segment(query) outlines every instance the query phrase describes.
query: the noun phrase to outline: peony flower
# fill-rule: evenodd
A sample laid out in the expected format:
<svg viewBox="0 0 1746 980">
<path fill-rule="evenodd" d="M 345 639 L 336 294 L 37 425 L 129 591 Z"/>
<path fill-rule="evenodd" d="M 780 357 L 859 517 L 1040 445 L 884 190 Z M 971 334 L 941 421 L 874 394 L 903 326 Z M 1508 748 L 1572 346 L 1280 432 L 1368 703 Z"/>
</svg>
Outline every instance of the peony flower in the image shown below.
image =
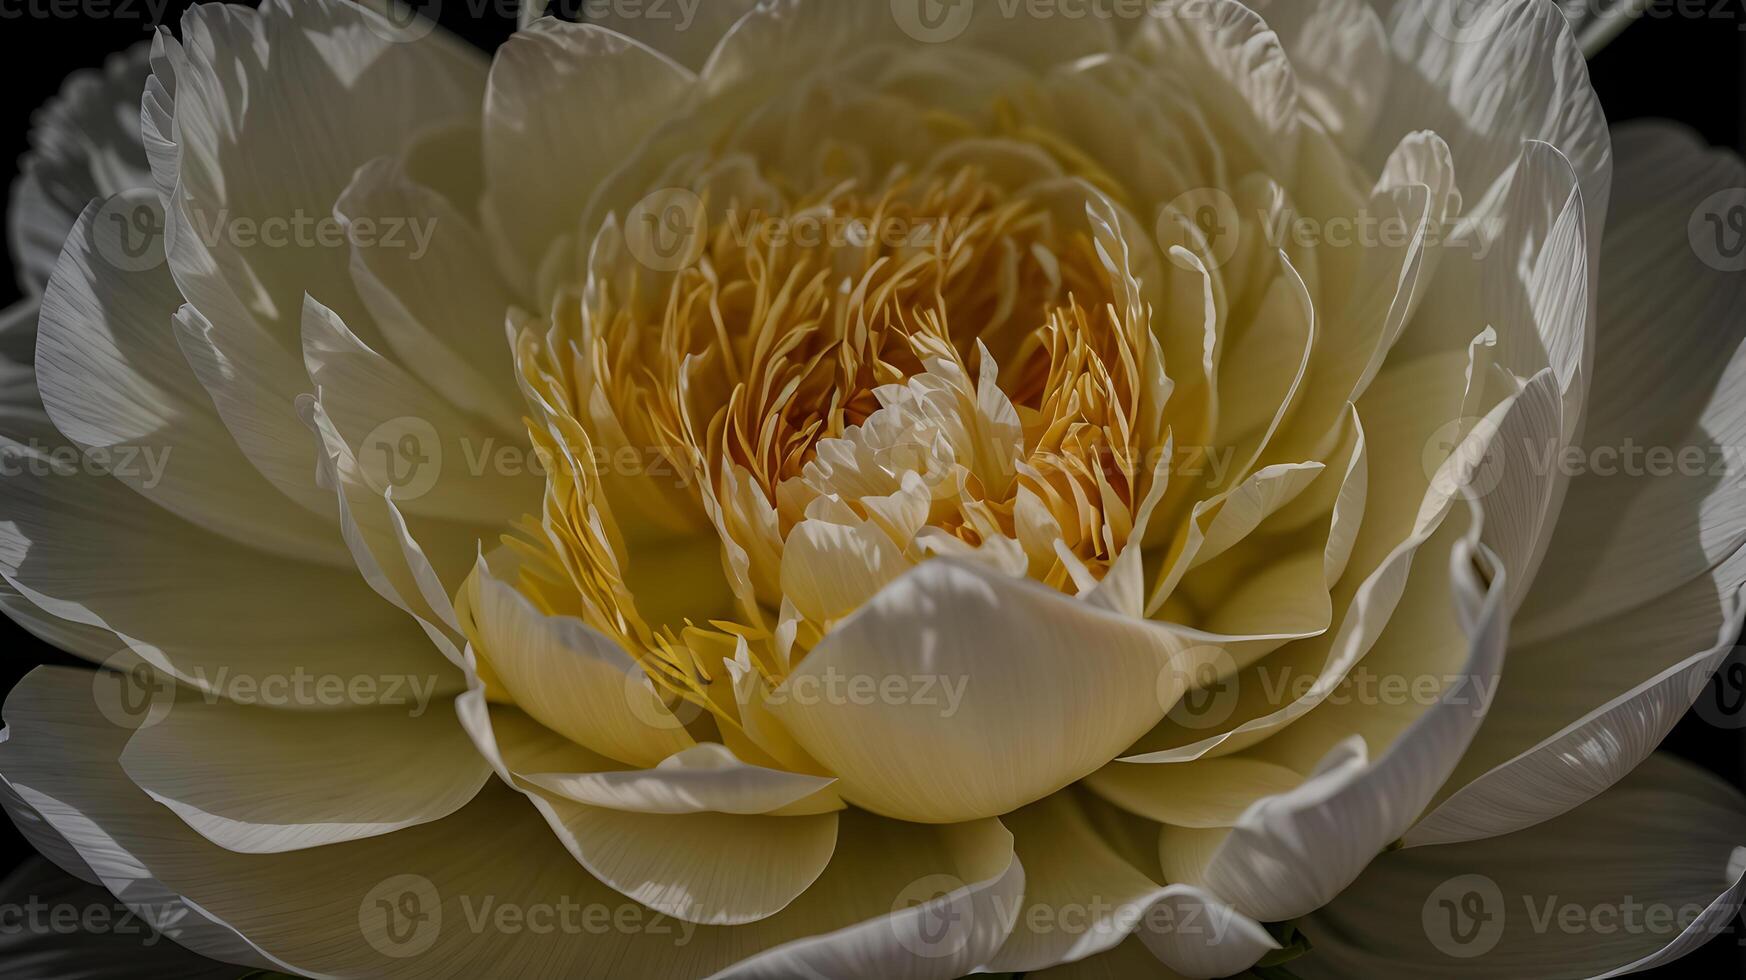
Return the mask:
<svg viewBox="0 0 1746 980">
<path fill-rule="evenodd" d="M 1610 976 L 1673 960 L 1729 921 L 1746 891 L 1746 808 L 1737 792 L 1653 752 L 1739 634 L 1746 514 L 1740 444 L 1743 165 L 1666 125 L 1607 128 L 1575 38 L 1551 2 L 1174 0 L 1082 17 L 1042 4 L 713 0 L 683 20 L 615 7 L 588 25 L 532 18 L 490 61 L 422 22 L 327 0 L 268 0 L 257 10 L 211 5 L 67 91 L 43 117 L 13 211 L 13 243 L 35 299 L 9 316 L 0 560 L 12 618 L 101 669 L 37 668 L 5 701 L 4 804 L 38 849 L 208 959 L 313 976 L 1174 976 Z"/>
</svg>

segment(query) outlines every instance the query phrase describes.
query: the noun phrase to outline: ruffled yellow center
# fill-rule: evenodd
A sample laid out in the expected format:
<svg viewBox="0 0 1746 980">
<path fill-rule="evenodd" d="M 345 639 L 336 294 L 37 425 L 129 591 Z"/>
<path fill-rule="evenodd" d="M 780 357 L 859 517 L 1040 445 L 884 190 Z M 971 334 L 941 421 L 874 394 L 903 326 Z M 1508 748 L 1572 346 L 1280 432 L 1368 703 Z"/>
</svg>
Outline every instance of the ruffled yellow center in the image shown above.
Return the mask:
<svg viewBox="0 0 1746 980">
<path fill-rule="evenodd" d="M 1004 187 L 974 167 L 925 178 L 898 174 L 876 189 L 845 182 L 773 211 L 704 195 L 671 197 L 666 218 L 697 240 L 679 243 L 689 261 L 670 273 L 635 262 L 636 244 L 610 226 L 595 245 L 587 287 L 550 330 L 525 330 L 517 345 L 519 371 L 536 411 L 529 433 L 551 465 L 543 514 L 525 521 L 511 543 L 522 557 L 521 588 L 548 612 L 579 616 L 637 653 L 656 678 L 701 703 L 724 658 L 755 667 L 774 683 L 832 626 L 906 569 L 936 554 L 979 560 L 1069 591 L 1096 583 L 1125 545 L 1152 480 L 1163 399 L 1147 313 L 1124 282 L 1113 234 L 1098 237 L 1094 191 L 1065 181 L 1043 194 Z"/>
</svg>

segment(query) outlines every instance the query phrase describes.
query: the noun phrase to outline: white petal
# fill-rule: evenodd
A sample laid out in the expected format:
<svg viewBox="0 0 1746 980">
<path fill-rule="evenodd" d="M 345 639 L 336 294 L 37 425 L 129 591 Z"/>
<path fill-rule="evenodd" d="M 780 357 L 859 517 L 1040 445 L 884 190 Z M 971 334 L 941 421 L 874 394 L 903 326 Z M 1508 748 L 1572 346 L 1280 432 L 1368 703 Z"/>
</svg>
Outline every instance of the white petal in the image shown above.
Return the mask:
<svg viewBox="0 0 1746 980">
<path fill-rule="evenodd" d="M 1301 922 L 1315 950 L 1292 970 L 1304 977 L 1408 975 L 1422 977 L 1618 976 L 1670 962 L 1726 929 L 1746 893 L 1746 803 L 1736 790 L 1686 764 L 1657 755 L 1610 792 L 1552 822 L 1495 839 L 1399 851 L 1384 856 L 1333 904 Z"/>
<path fill-rule="evenodd" d="M 128 734 L 94 708 L 88 672 L 44 669 L 32 674 L 7 701 L 8 738 L 0 742 L 0 771 L 17 796 L 5 802 L 25 819 L 46 819 L 78 847 L 107 885 L 179 943 L 217 959 L 307 975 L 437 978 L 551 974 L 595 980 L 626 976 L 705 976 L 733 968 L 742 976 L 958 977 L 986 961 L 1009 933 L 1024 874 L 998 821 L 939 828 L 894 823 L 855 812 L 845 815 L 838 855 L 800 903 L 760 923 L 722 928 L 691 927 L 631 902 L 588 876 L 556 843 L 522 796 L 494 786 L 450 818 L 380 837 L 289 854 L 245 855 L 223 850 L 201 839 L 133 786 L 114 762 Z M 432 916 L 428 930 L 417 919 L 389 922 L 386 908 Z M 933 889 L 948 879 L 960 885 L 941 898 Z M 498 929 L 499 921 L 522 922 L 520 930 Z"/>
<path fill-rule="evenodd" d="M 156 721 L 137 730 L 119 761 L 134 783 L 212 842 L 233 851 L 270 854 L 381 835 L 446 817 L 469 802 L 490 776 L 490 767 L 476 754 L 447 701 L 426 701 L 436 676 L 384 678 L 370 688 L 342 689 L 295 677 L 277 694 L 309 698 L 332 710 L 314 714 L 182 697 Z M 262 697 L 275 697 L 274 687 L 265 687 Z"/>
<path fill-rule="evenodd" d="M 544 18 L 511 38 L 498 53 L 493 65 L 485 111 L 486 231 L 505 253 L 506 275 L 524 293 L 531 289 L 535 271 L 559 237 L 573 234 L 593 190 L 665 116 L 693 84 L 692 73 L 645 46 L 601 27 Z"/>
<path fill-rule="evenodd" d="M 121 261 L 127 256 L 116 220 L 136 215 L 161 221 L 151 192 L 140 190 L 88 208 L 80 218 L 45 293 L 36 354 L 37 380 L 44 406 L 59 429 L 77 445 L 111 462 L 109 472 L 122 482 L 178 516 L 238 542 L 297 559 L 343 564 L 343 549 L 328 523 L 275 492 L 240 452 L 179 348 L 172 320 L 184 302 L 162 261 L 161 242 L 147 240 L 138 271 Z"/>
<path fill-rule="evenodd" d="M 1483 718 L 1489 692 L 1502 665 L 1505 636 L 1505 591 L 1498 573 L 1488 593 L 1473 567 L 1476 546 L 1464 540 L 1451 550 L 1449 579 L 1454 585 L 1468 652 L 1457 683 L 1446 684 L 1439 700 L 1421 714 L 1371 763 L 1366 745 L 1377 729 L 1336 742 L 1308 781 L 1293 791 L 1263 800 L 1246 812 L 1212 857 L 1202 876 L 1208 888 L 1238 909 L 1264 922 L 1294 918 L 1325 904 L 1356 878 L 1376 855 L 1404 833 L 1460 759 Z M 1300 750 L 1306 728 L 1321 722 L 1334 732 L 1387 720 L 1378 704 L 1330 704 L 1295 724 L 1287 736 L 1270 739 L 1264 748 Z M 1427 634 L 1413 628 L 1404 642 L 1423 643 Z M 1454 630 L 1452 622 L 1435 624 L 1439 632 Z"/>
</svg>

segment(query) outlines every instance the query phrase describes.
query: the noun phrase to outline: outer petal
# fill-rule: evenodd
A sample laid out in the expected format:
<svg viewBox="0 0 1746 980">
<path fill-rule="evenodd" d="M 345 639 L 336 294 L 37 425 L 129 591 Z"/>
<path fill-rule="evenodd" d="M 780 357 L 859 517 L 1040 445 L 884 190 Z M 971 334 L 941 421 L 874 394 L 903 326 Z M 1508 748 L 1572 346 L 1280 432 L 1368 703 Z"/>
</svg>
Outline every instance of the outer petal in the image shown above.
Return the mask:
<svg viewBox="0 0 1746 980">
<path fill-rule="evenodd" d="M 1387 854 L 1335 902 L 1301 923 L 1316 951 L 1292 968 L 1303 977 L 1410 975 L 1420 977 L 1613 977 L 1671 962 L 1726 928 L 1746 893 L 1746 802 L 1736 790 L 1682 762 L 1658 755 L 1602 797 L 1540 827 L 1489 840 Z"/>
<path fill-rule="evenodd" d="M 128 732 L 95 711 L 87 672 L 43 669 L 28 677 L 7 702 L 8 738 L 0 744 L 0 769 L 16 796 L 6 802 L 22 820 L 47 820 L 78 847 L 105 883 L 136 908 L 183 916 L 173 938 L 216 958 L 314 975 L 454 978 L 520 974 L 599 978 L 630 976 L 703 976 L 727 970 L 742 976 L 923 977 L 950 980 L 985 962 L 1009 931 L 1024 879 L 1007 836 L 994 820 L 970 827 L 932 828 L 894 823 L 857 813 L 844 821 L 843 855 L 810 890 L 807 901 L 761 923 L 727 928 L 692 927 L 630 902 L 589 877 L 557 847 L 520 795 L 492 790 L 450 818 L 382 837 L 283 855 L 236 855 L 201 840 L 131 785 L 114 763 Z"/>
<path fill-rule="evenodd" d="M 1692 134 L 1660 125 L 1626 126 L 1618 136 L 1621 182 L 1607 240 L 1595 385 L 1599 396 L 1588 416 L 1582 461 L 1539 578 L 1517 622 L 1517 637 L 1493 712 L 1447 791 L 1453 795 L 1408 835 L 1409 843 L 1436 843 L 1499 835 L 1548 819 L 1602 792 L 1649 754 L 1684 712 L 1738 636 L 1741 609 L 1736 592 L 1746 580 L 1746 565 L 1737 549 L 1746 532 L 1746 487 L 1729 448 L 1746 437 L 1734 389 L 1746 374 L 1739 309 L 1746 303 L 1746 285 L 1737 274 L 1711 268 L 1693 251 L 1690 226 L 1702 222 L 1704 200 L 1746 182 L 1746 170 L 1732 154 L 1708 151 Z M 1700 465 L 1660 477 L 1623 471 L 1631 446 L 1674 453 Z"/>
<path fill-rule="evenodd" d="M 687 5 L 673 4 L 665 8 L 651 7 L 632 14 L 622 5 L 609 5 L 591 22 L 634 40 L 693 72 L 702 68 L 722 38 L 735 23 L 757 5 L 757 0 L 700 0 Z M 663 8 L 666 14 L 656 15 Z"/>
<path fill-rule="evenodd" d="M 323 520 L 279 495 L 240 452 L 178 346 L 172 321 L 184 301 L 163 264 L 160 240 L 145 241 L 139 269 L 126 263 L 126 231 L 113 219 L 136 216 L 161 221 L 155 200 L 143 189 L 88 207 L 77 223 L 45 294 L 36 352 L 36 377 L 46 409 L 60 431 L 83 449 L 115 459 L 112 475 L 168 511 L 237 542 L 297 559 L 339 564 L 345 560 L 337 538 Z"/>
<path fill-rule="evenodd" d="M 1371 155 L 1378 163 L 1405 133 L 1426 128 L 1438 132 L 1452 148 L 1467 201 L 1478 203 L 1515 162 L 1524 140 L 1544 140 L 1562 152 L 1575 165 L 1588 211 L 1589 244 L 1597 245 L 1606 214 L 1611 175 L 1610 142 L 1603 113 L 1588 79 L 1586 62 L 1558 7 L 1538 0 L 1491 0 L 1453 5 L 1441 0 L 1394 0 L 1388 12 L 1389 41 L 1397 59 L 1382 115 L 1373 133 Z"/>
<path fill-rule="evenodd" d="M 1452 549 L 1450 575 L 1469 652 L 1457 678 L 1445 685 L 1439 701 L 1416 718 L 1372 763 L 1366 746 L 1399 724 L 1373 704 L 1360 704 L 1360 717 L 1341 712 L 1342 705 L 1326 705 L 1265 745 L 1262 757 L 1288 751 L 1295 755 L 1320 741 L 1303 730 L 1362 731 L 1333 747 L 1317 765 L 1311 778 L 1293 791 L 1261 800 L 1243 814 L 1228 837 L 1213 852 L 1199 880 L 1238 909 L 1262 921 L 1279 921 L 1302 915 L 1328 902 L 1361 873 L 1367 864 L 1407 829 L 1454 767 L 1485 714 L 1486 698 L 1502 665 L 1505 636 L 1505 590 L 1502 575 L 1496 572 L 1488 590 L 1475 571 L 1476 547 L 1465 540 Z M 1436 624 L 1438 631 L 1452 630 L 1454 624 Z M 1404 642 L 1422 641 L 1424 634 L 1415 634 Z"/>
<path fill-rule="evenodd" d="M 119 763 L 138 786 L 216 844 L 241 853 L 274 853 L 385 834 L 447 816 L 470 801 L 490 776 L 490 765 L 476 753 L 448 703 L 428 701 L 436 676 L 348 696 L 381 702 L 313 715 L 183 697 L 158 720 L 134 733 Z M 308 686 L 311 695 L 345 700 L 334 685 Z"/>
<path fill-rule="evenodd" d="M 0 902 L 22 914 L 0 938 L 0 972 L 15 980 L 96 980 L 146 980 L 168 976 L 199 980 L 234 980 L 239 968 L 196 956 L 160 934 L 124 904 L 101 887 L 72 877 L 42 858 L 28 858 L 0 882 Z M 69 930 L 62 908 L 78 911 L 77 927 Z"/>
</svg>

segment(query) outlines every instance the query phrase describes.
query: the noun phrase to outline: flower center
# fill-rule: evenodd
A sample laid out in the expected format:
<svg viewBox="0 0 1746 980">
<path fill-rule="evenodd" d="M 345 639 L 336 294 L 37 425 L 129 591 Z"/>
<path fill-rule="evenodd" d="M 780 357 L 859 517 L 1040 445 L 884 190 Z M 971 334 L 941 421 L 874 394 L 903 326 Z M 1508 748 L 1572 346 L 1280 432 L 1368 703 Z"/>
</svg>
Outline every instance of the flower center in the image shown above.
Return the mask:
<svg viewBox="0 0 1746 980">
<path fill-rule="evenodd" d="M 524 330 L 517 346 L 519 370 L 537 416 L 529 427 L 537 447 L 553 461 L 543 514 L 520 527 L 523 588 L 549 611 L 579 615 L 678 678 L 709 677 L 749 639 L 752 662 L 775 681 L 835 623 L 908 568 L 937 554 L 987 562 L 1065 590 L 1094 586 L 1126 543 L 1152 478 L 1150 458 L 1162 443 L 1162 404 L 1147 313 L 1121 272 L 1118 237 L 1097 234 L 1097 191 L 1071 178 L 1016 189 L 968 166 L 928 177 L 897 173 L 875 188 L 846 182 L 774 207 L 713 186 L 665 198 L 681 210 L 650 226 L 690 234 L 677 270 L 650 269 L 635 226 L 609 226 L 594 245 L 587 284 L 551 331 Z M 691 555 L 702 578 L 726 574 L 727 590 L 684 590 L 674 576 L 674 555 Z"/>
</svg>

